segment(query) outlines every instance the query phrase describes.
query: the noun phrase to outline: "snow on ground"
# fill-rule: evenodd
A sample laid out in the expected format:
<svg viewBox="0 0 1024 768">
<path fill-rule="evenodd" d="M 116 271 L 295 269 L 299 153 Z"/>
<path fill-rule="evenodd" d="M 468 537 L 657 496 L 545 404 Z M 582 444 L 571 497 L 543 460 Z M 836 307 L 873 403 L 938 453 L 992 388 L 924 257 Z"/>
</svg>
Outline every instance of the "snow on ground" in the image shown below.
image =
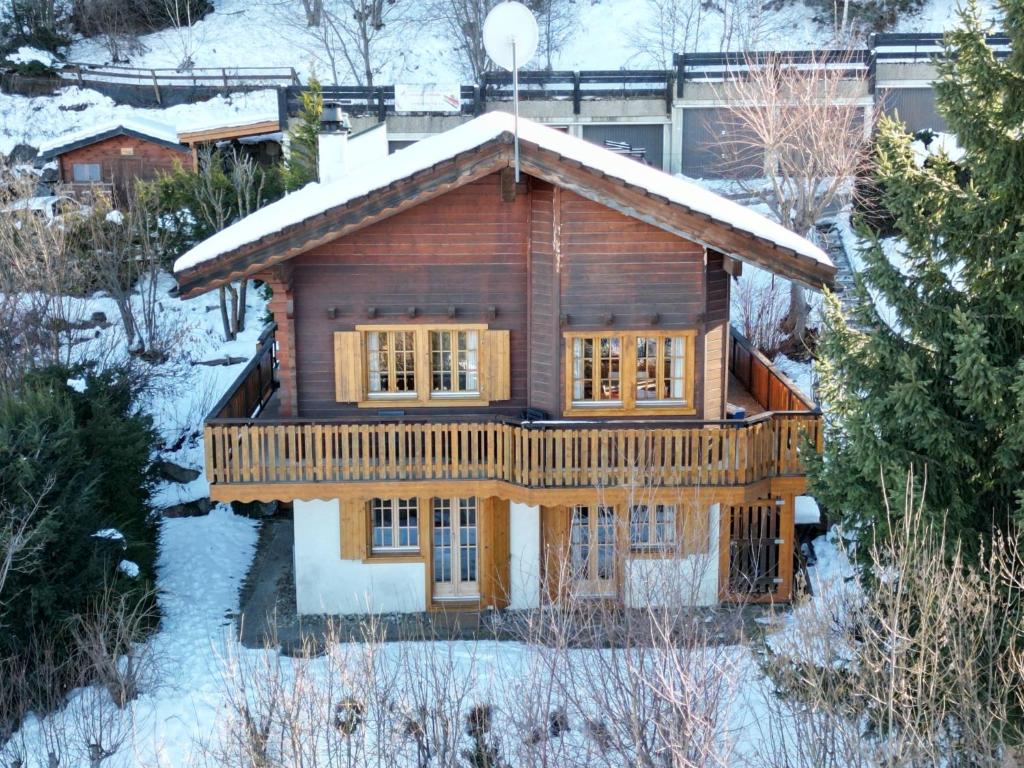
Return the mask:
<svg viewBox="0 0 1024 768">
<path fill-rule="evenodd" d="M 29 97 L 0 93 L 0 152 L 7 154 L 18 144 L 28 144 L 36 147 L 70 133 L 93 130 L 97 126 L 141 119 L 170 125 L 179 132 L 195 126 L 233 119 L 245 120 L 262 118 L 277 111 L 277 91 L 267 90 L 218 96 L 206 101 L 160 109 L 147 109 L 115 104 L 113 100 L 93 90 L 73 86 L 61 89 L 56 96 Z"/>
<path fill-rule="evenodd" d="M 129 56 L 132 67 L 177 68 L 188 55 L 196 67 L 293 67 L 304 80 L 314 72 L 326 82 L 332 82 L 332 66 L 302 22 L 300 3 L 285 4 L 271 0 L 215 0 L 215 10 L 188 30 L 169 29 L 140 38 L 145 52 Z M 669 61 L 659 63 L 638 50 L 635 40 L 638 28 L 652 23 L 650 6 L 642 0 L 594 0 L 575 4 L 576 18 L 570 39 L 552 61 L 553 68 L 562 70 L 671 66 Z M 435 31 L 415 23 L 401 28 L 399 44 L 376 76 L 377 82 L 465 82 L 451 55 L 454 43 Z M 822 47 L 830 32 L 815 20 L 815 11 L 797 1 L 767 14 L 764 19 L 739 21 L 746 35 L 753 35 L 761 48 L 794 49 Z M 955 25 L 958 0 L 927 0 L 919 14 L 906 14 L 893 29 L 900 32 L 943 31 Z M 76 41 L 69 53 L 69 60 L 97 64 L 108 63 L 109 54 L 98 39 Z M 710 13 L 691 49 L 712 52 L 722 48 L 722 32 L 717 18 Z M 356 82 L 343 63 L 338 65 L 340 83 Z M 547 62 L 535 59 L 528 67 L 541 69 Z M 992 2 L 981 3 L 987 16 L 992 16 Z"/>
</svg>

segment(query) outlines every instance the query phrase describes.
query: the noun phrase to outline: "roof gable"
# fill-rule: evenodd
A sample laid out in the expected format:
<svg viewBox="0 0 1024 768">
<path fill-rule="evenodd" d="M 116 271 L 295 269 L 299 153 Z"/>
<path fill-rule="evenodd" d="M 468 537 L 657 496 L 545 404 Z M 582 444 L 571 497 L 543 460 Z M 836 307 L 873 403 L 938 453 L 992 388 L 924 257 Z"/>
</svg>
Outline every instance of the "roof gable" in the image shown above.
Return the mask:
<svg viewBox="0 0 1024 768">
<path fill-rule="evenodd" d="M 192 295 L 288 259 L 311 248 L 431 199 L 453 188 L 512 165 L 512 117 L 496 111 L 389 155 L 370 170 L 362 170 L 331 184 L 311 184 L 257 212 L 197 245 L 175 262 L 175 269 L 183 295 Z M 520 118 L 521 159 L 523 171 L 677 235 L 817 288 L 832 281 L 835 267 L 817 246 L 754 212 L 701 187 L 585 141 Z"/>
</svg>

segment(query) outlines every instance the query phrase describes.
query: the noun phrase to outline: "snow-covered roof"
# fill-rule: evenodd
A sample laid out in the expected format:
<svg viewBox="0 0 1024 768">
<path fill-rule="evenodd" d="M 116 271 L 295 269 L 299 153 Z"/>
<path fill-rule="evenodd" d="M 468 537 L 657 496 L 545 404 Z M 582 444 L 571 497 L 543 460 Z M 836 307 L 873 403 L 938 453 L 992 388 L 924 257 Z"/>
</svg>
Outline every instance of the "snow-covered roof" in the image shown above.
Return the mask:
<svg viewBox="0 0 1024 768">
<path fill-rule="evenodd" d="M 179 134 L 196 133 L 232 128 L 245 127 L 267 123 L 278 123 L 280 117 L 275 113 L 265 113 L 250 115 L 237 115 L 227 119 L 207 120 L 178 125 Z"/>
<path fill-rule="evenodd" d="M 217 233 L 182 255 L 173 265 L 176 272 L 188 270 L 350 202 L 513 132 L 513 116 L 496 110 L 483 115 L 445 132 L 426 138 L 348 176 L 328 184 L 312 183 Z M 640 188 L 707 217 L 830 268 L 832 264 L 824 252 L 806 239 L 759 214 L 694 183 L 656 169 L 592 143 L 520 117 L 519 132 L 521 141 L 552 152 L 626 184 Z"/>
<path fill-rule="evenodd" d="M 164 144 L 179 145 L 177 132 L 174 126 L 143 118 L 132 118 L 115 122 L 99 124 L 79 131 L 67 134 L 41 144 L 39 150 L 41 156 L 52 156 L 72 147 L 92 143 L 116 135 L 126 133 L 135 134 Z"/>
</svg>

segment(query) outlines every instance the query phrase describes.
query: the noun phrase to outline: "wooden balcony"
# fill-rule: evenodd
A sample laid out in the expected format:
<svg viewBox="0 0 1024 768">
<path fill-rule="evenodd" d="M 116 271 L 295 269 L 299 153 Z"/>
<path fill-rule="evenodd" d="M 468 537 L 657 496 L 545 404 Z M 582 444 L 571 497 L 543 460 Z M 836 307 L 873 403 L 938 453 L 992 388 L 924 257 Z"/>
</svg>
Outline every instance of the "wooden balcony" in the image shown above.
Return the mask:
<svg viewBox="0 0 1024 768">
<path fill-rule="evenodd" d="M 511 420 L 506 417 L 469 417 L 440 423 L 427 417 L 402 417 L 394 421 L 349 423 L 323 421 L 256 419 L 274 393 L 273 326 L 260 339 L 259 351 L 209 417 L 205 427 L 206 471 L 214 498 L 229 499 L 237 486 L 414 481 L 498 481 L 525 489 L 606 488 L 642 483 L 658 487 L 741 486 L 772 478 L 803 475 L 800 453 L 805 444 L 821 448 L 820 412 L 797 388 L 738 335 L 734 335 L 730 362 L 731 386 L 742 386 L 744 397 L 765 410 L 745 419 L 704 422 L 683 419 L 625 422 Z"/>
</svg>

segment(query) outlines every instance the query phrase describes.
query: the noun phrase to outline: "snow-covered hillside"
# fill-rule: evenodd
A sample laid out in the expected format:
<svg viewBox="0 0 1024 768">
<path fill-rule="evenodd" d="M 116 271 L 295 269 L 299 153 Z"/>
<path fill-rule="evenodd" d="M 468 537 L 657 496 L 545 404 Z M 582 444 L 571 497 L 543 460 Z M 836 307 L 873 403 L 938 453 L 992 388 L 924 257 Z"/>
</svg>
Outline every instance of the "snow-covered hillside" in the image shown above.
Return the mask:
<svg viewBox="0 0 1024 768">
<path fill-rule="evenodd" d="M 320 78 L 330 81 L 330 68 L 311 37 L 282 20 L 282 3 L 271 0 L 214 0 L 215 10 L 185 33 L 174 28 L 140 38 L 145 51 L 132 56 L 130 64 L 141 67 L 178 67 L 187 48 L 195 67 L 294 67 L 303 80 L 315 71 Z M 649 4 L 643 0 L 581 0 L 575 4 L 576 19 L 569 41 L 552 62 L 554 68 L 567 70 L 637 68 L 652 67 L 655 63 L 637 49 L 637 29 L 653 23 Z M 378 82 L 449 82 L 465 80 L 452 58 L 452 42 L 421 24 L 402 29 L 400 46 L 376 78 Z M 812 9 L 798 3 L 788 3 L 765 21 L 758 37 L 760 48 L 797 49 L 823 47 L 830 32 L 815 21 Z M 957 0 L 927 0 L 920 13 L 902 18 L 893 31 L 910 32 L 943 31 L 956 23 Z M 92 63 L 106 63 L 110 57 L 100 40 L 79 40 L 69 50 L 69 60 Z M 691 49 L 719 51 L 722 33 L 719 25 L 709 16 Z M 532 66 L 543 66 L 544 62 L 533 61 Z M 983 9 L 992 4 L 983 0 Z"/>
</svg>

